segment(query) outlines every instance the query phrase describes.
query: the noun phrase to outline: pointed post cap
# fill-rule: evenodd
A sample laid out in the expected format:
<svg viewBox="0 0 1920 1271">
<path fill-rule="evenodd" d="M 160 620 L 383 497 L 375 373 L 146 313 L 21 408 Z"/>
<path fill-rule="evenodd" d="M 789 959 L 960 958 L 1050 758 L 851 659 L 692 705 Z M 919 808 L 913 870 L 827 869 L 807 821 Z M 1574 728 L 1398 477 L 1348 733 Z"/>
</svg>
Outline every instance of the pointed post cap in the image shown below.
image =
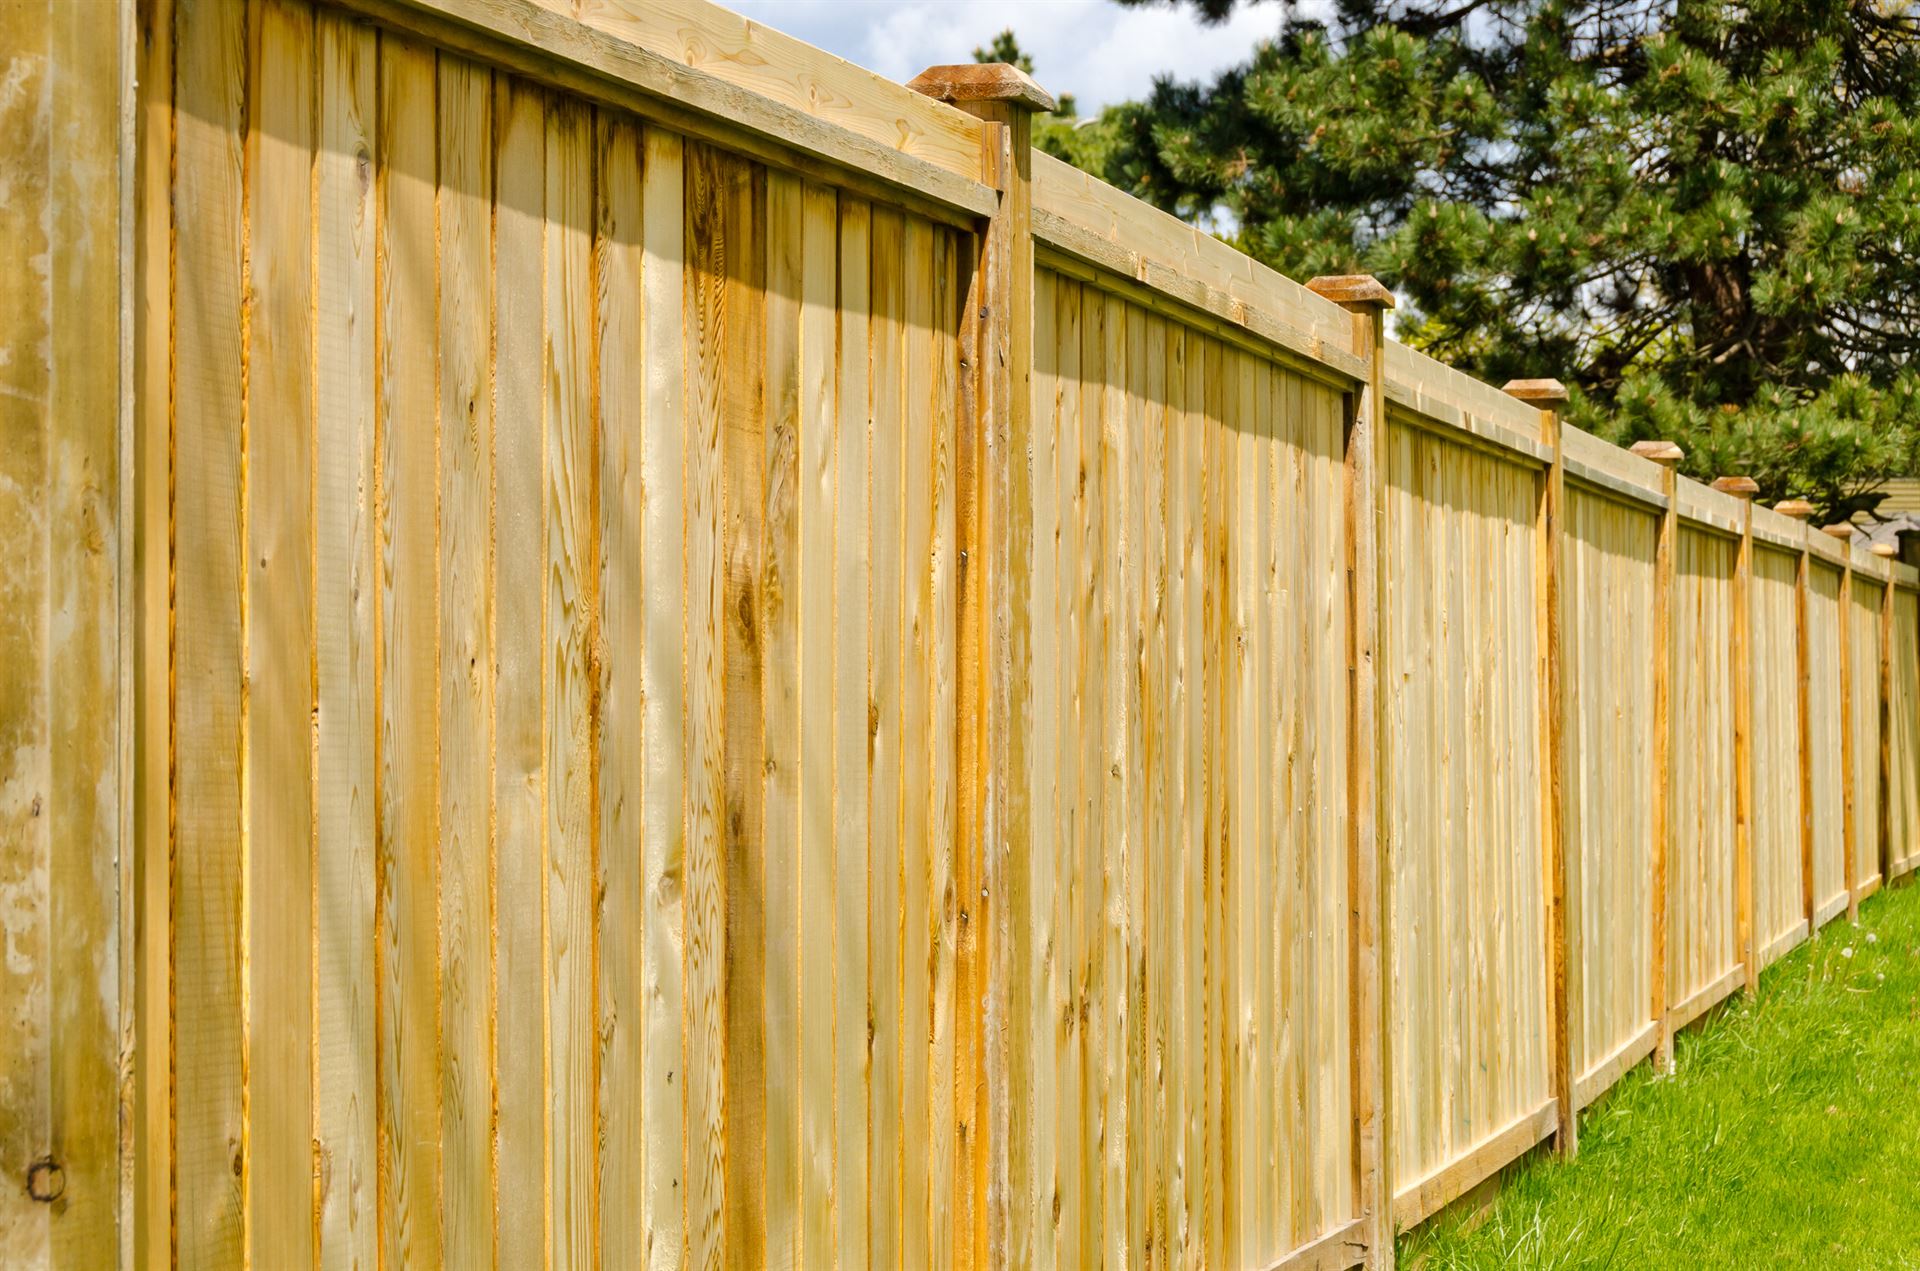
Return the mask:
<svg viewBox="0 0 1920 1271">
<path fill-rule="evenodd" d="M 1842 541 L 1850 541 L 1856 533 L 1856 527 L 1849 522 L 1842 522 L 1820 527 L 1822 532 Z"/>
<path fill-rule="evenodd" d="M 1369 274 L 1326 275 L 1313 278 L 1305 284 L 1308 289 L 1341 306 L 1351 308 L 1392 309 L 1396 306 L 1390 291 Z"/>
<path fill-rule="evenodd" d="M 1568 402 L 1568 389 L 1557 379 L 1516 379 L 1508 381 L 1503 387 L 1503 391 L 1510 396 L 1543 409 L 1554 409 Z"/>
<path fill-rule="evenodd" d="M 1869 545 L 1868 551 L 1875 556 L 1891 559 L 1898 556 L 1900 550 L 1892 544 L 1883 542 L 1876 542 Z"/>
<path fill-rule="evenodd" d="M 1747 476 L 1723 476 L 1714 479 L 1711 483 L 1711 489 L 1743 499 L 1751 499 L 1758 491 L 1757 483 Z"/>
<path fill-rule="evenodd" d="M 966 63 L 928 67 L 906 85 L 917 92 L 946 103 L 989 101 L 1008 102 L 1038 112 L 1052 112 L 1058 107 L 1056 99 L 1019 68 L 1005 63 Z"/>
<path fill-rule="evenodd" d="M 1644 440 L 1633 443 L 1630 449 L 1631 453 L 1667 467 L 1675 466 L 1684 459 L 1684 451 L 1675 443 L 1665 440 Z"/>
<path fill-rule="evenodd" d="M 1775 504 L 1773 509 L 1780 514 L 1796 520 L 1805 521 L 1812 515 L 1814 509 L 1811 503 L 1802 499 L 1788 499 Z"/>
</svg>

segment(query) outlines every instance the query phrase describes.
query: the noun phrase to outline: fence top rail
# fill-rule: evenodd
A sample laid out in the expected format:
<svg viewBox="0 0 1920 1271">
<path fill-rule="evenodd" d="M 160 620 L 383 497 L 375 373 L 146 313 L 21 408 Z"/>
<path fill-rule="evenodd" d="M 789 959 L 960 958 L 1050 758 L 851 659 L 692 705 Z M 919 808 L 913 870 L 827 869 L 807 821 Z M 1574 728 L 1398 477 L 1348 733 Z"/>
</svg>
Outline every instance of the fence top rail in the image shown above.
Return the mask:
<svg viewBox="0 0 1920 1271">
<path fill-rule="evenodd" d="M 1676 510 L 1682 520 L 1720 533 L 1738 536 L 1743 532 L 1742 500 L 1681 475 L 1676 482 Z"/>
<path fill-rule="evenodd" d="M 1663 510 L 1668 502 L 1664 489 L 1664 471 L 1660 465 L 1635 453 L 1610 444 L 1570 423 L 1562 426 L 1562 453 L 1568 476 L 1654 510 Z"/>
<path fill-rule="evenodd" d="M 998 195 L 984 180 L 983 124 L 953 108 L 702 0 L 439 0 L 335 0 L 343 6 L 438 45 L 570 92 L 635 111 L 669 128 L 829 184 L 840 185 L 963 225 L 992 212 Z"/>
<path fill-rule="evenodd" d="M 539 6 L 646 50 L 853 132 L 892 149 L 971 179 L 981 172 L 985 125 L 975 117 L 761 23 L 704 0 L 532 0 Z"/>
<path fill-rule="evenodd" d="M 1752 509 L 1752 530 L 1755 541 L 1796 553 L 1801 550 L 1809 536 L 1819 534 L 1804 522 L 1787 516 L 1769 507 L 1756 503 Z"/>
<path fill-rule="evenodd" d="M 1398 342 L 1390 340 L 1385 345 L 1385 389 L 1388 402 L 1430 421 L 1465 433 L 1483 442 L 1541 464 L 1552 463 L 1553 448 L 1541 440 L 1541 414 L 1539 409 Z"/>
<path fill-rule="evenodd" d="M 1366 377 L 1365 363 L 1353 354 L 1354 322 L 1346 310 L 1260 263 L 1230 245 L 1037 149 L 1032 155 L 1034 231 L 1044 244 L 1235 326 L 1297 357 L 1322 365 L 1353 381 Z"/>
</svg>

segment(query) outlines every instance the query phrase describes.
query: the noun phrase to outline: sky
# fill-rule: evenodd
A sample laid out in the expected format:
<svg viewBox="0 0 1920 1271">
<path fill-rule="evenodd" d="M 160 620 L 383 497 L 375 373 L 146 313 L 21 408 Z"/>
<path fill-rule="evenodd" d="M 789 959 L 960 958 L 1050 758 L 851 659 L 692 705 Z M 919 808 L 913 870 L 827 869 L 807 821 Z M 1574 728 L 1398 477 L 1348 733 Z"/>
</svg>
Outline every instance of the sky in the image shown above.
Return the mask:
<svg viewBox="0 0 1920 1271">
<path fill-rule="evenodd" d="M 1199 80 L 1247 59 L 1255 42 L 1277 31 L 1281 7 L 1267 4 L 1242 5 L 1226 23 L 1211 28 L 1198 22 L 1185 7 L 1126 8 L 1107 0 L 720 0 L 727 7 L 902 83 L 930 65 L 964 62 L 1001 30 L 1011 27 L 1035 64 L 1035 79 L 1051 92 L 1075 94 L 1082 115 L 1096 113 L 1102 106 L 1144 96 L 1158 73 Z"/>
</svg>

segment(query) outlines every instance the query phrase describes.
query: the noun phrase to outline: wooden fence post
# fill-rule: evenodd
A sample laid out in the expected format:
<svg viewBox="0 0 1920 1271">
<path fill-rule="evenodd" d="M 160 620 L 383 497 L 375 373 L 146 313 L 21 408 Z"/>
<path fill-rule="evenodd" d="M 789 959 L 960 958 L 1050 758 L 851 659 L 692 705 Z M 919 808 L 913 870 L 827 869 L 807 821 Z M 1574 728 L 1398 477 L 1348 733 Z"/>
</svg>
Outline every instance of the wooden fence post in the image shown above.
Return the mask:
<svg viewBox="0 0 1920 1271">
<path fill-rule="evenodd" d="M 1814 933 L 1817 902 L 1814 879 L 1814 798 L 1812 784 L 1812 739 L 1810 715 L 1810 663 L 1807 601 L 1809 584 L 1810 554 L 1803 527 L 1802 543 L 1797 560 L 1795 610 L 1796 634 L 1796 705 L 1798 724 L 1797 748 L 1801 797 L 1800 830 L 1803 908 L 1809 937 Z M 1788 500 L 1775 505 L 1776 512 L 1804 523 L 1813 511 L 1812 505 L 1804 500 Z"/>
<path fill-rule="evenodd" d="M 1013 947 L 1027 936 L 1012 920 L 1028 906 L 1030 822 L 1026 780 L 1030 665 L 1031 455 L 1034 251 L 1031 230 L 1031 117 L 1056 108 L 1054 99 L 1013 65 L 972 63 L 928 68 L 908 86 L 986 121 L 981 178 L 1001 192 L 996 209 L 984 225 L 963 321 L 963 381 L 972 385 L 973 408 L 958 456 L 960 618 L 957 902 L 961 916 L 957 968 L 955 1230 L 956 1266 L 1003 1266 L 1007 1260 L 1009 1193 L 1030 1191 L 1024 1156 L 1011 1154 L 1011 1086 L 1016 1070 L 1012 1047 L 1020 1019 Z"/>
<path fill-rule="evenodd" d="M 1888 579 L 1882 595 L 1878 675 L 1878 770 L 1879 792 L 1876 832 L 1878 841 L 1877 862 L 1882 889 L 1891 887 L 1891 851 L 1891 650 L 1893 639 L 1893 607 L 1896 591 L 1891 563 L 1899 551 L 1893 544 L 1875 543 L 1868 550 L 1873 554 L 1888 561 Z"/>
<path fill-rule="evenodd" d="M 1685 453 L 1672 442 L 1652 440 L 1635 443 L 1631 451 L 1662 466 L 1664 504 L 1656 537 L 1654 619 L 1654 665 L 1652 821 L 1650 1013 L 1658 1031 L 1653 1063 L 1656 1071 L 1669 1071 L 1672 1063 L 1672 1033 L 1667 1023 L 1667 864 L 1671 826 L 1670 792 L 1671 748 L 1671 667 L 1672 589 L 1678 528 L 1676 469 Z"/>
<path fill-rule="evenodd" d="M 1742 504 L 1741 531 L 1734 574 L 1731 648 L 1734 730 L 1736 944 L 1749 994 L 1757 990 L 1758 964 L 1754 932 L 1754 887 L 1752 857 L 1752 731 L 1753 685 L 1751 660 L 1752 598 L 1752 498 L 1759 488 L 1751 478 L 1733 476 L 1716 478 L 1712 488 L 1739 498 Z"/>
<path fill-rule="evenodd" d="M 1551 1085 L 1557 1104 L 1556 1152 L 1565 1158 L 1577 1154 L 1578 1111 L 1572 1051 L 1572 991 L 1568 971 L 1569 910 L 1576 900 L 1577 878 L 1570 881 L 1564 835 L 1564 733 L 1566 709 L 1561 634 L 1562 533 L 1565 515 L 1565 484 L 1560 411 L 1568 398 L 1566 388 L 1557 379 L 1509 380 L 1503 391 L 1540 409 L 1541 440 L 1552 448 L 1552 460 L 1546 474 L 1536 532 L 1536 565 L 1540 579 L 1541 732 L 1543 760 L 1543 858 L 1548 888 L 1549 1062 Z"/>
<path fill-rule="evenodd" d="M 1391 293 L 1369 275 L 1315 277 L 1306 286 L 1348 309 L 1353 316 L 1355 352 L 1369 362 L 1369 377 L 1352 399 L 1346 434 L 1345 465 L 1349 639 L 1349 923 L 1353 1113 L 1356 1209 L 1366 1247 L 1364 1266 L 1374 1270 L 1394 1266 L 1390 1149 L 1392 1124 L 1388 1082 L 1391 1034 L 1390 1003 L 1384 987 L 1391 929 L 1391 869 L 1378 828 L 1378 716 L 1379 520 L 1384 514 L 1384 444 L 1386 428 L 1384 311 L 1394 305 Z"/>
<path fill-rule="evenodd" d="M 1855 529 L 1849 522 L 1821 527 L 1824 532 L 1840 540 L 1846 553 L 1839 596 L 1839 615 L 1840 732 L 1844 883 L 1848 896 L 1847 916 L 1850 922 L 1857 920 L 1858 908 L 1857 870 L 1857 839 L 1852 721 L 1853 704 L 1851 659 L 1852 539 Z"/>
</svg>

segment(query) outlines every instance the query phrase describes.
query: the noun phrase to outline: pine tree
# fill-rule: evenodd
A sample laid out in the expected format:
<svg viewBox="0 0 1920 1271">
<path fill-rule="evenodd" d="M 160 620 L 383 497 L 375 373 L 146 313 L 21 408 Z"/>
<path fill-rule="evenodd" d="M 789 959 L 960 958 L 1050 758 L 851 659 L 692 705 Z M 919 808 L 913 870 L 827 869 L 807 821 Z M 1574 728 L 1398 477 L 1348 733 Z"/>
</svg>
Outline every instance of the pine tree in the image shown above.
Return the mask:
<svg viewBox="0 0 1920 1271">
<path fill-rule="evenodd" d="M 1113 110 L 1121 138 L 1100 172 L 1144 198 L 1189 217 L 1224 208 L 1244 249 L 1290 275 L 1374 272 L 1404 297 L 1399 337 L 1498 384 L 1510 376 L 1556 375 L 1574 389 L 1573 421 L 1622 442 L 1658 435 L 1681 443 L 1692 475 L 1751 474 L 1767 501 L 1804 496 L 1830 519 L 1869 511 L 1886 476 L 1914 472 L 1920 449 L 1920 37 L 1920 19 L 1900 0 L 1751 0 L 1737 4 L 1656 0 L 1343 0 L 1324 24 L 1288 7 L 1276 38 L 1209 86 L 1160 82 L 1149 100 Z M 1207 19 L 1224 18 L 1235 0 L 1186 0 Z"/>
</svg>

